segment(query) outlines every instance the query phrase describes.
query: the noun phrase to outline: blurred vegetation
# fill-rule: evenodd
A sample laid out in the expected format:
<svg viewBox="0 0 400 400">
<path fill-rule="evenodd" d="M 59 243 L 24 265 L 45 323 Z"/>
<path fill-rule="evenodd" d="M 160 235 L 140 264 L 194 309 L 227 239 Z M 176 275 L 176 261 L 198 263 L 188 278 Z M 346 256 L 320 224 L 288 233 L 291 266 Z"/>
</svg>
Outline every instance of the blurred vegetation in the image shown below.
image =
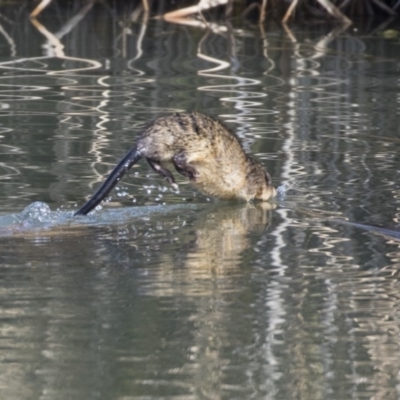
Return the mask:
<svg viewBox="0 0 400 400">
<path fill-rule="evenodd" d="M 26 9 L 32 12 L 31 16 L 37 17 L 43 12 L 53 11 L 61 13 L 66 9 L 75 9 L 88 4 L 100 3 L 114 11 L 130 9 L 134 14 L 143 11 L 148 13 L 150 17 L 162 17 L 169 13 L 176 13 L 182 10 L 188 10 L 188 13 L 183 15 L 206 13 L 207 18 L 244 18 L 264 22 L 272 19 L 287 22 L 291 20 L 300 21 L 325 18 L 341 20 L 342 22 L 349 23 L 355 19 L 366 18 L 396 17 L 400 9 L 400 0 L 202 0 L 198 1 L 192 0 L 177 0 L 173 1 L 163 0 L 73 0 L 66 1 L 62 0 L 0 0 L 0 5 L 4 10 L 4 6 L 12 6 L 20 10 Z"/>
</svg>

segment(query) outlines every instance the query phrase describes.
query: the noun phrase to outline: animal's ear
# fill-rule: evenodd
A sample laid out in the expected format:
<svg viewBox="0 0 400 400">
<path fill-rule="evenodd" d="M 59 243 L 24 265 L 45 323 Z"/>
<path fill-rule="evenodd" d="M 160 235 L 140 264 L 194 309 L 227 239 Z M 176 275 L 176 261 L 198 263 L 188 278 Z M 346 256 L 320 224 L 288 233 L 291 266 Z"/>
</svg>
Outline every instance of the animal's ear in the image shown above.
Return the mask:
<svg viewBox="0 0 400 400">
<path fill-rule="evenodd" d="M 272 185 L 272 181 L 271 177 L 268 172 L 264 171 L 265 173 L 265 179 L 268 186 L 271 186 Z"/>
</svg>

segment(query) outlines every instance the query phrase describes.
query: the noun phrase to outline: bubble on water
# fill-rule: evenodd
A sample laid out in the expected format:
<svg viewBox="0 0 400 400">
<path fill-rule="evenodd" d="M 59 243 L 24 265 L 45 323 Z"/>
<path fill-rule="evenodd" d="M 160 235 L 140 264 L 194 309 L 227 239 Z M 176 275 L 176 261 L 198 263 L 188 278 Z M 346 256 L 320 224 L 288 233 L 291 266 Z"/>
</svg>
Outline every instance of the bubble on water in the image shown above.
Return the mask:
<svg viewBox="0 0 400 400">
<path fill-rule="evenodd" d="M 26 220 L 32 222 L 41 222 L 48 221 L 51 215 L 51 210 L 48 204 L 41 202 L 37 201 L 29 205 L 21 212 L 20 217 L 24 220 Z"/>
</svg>

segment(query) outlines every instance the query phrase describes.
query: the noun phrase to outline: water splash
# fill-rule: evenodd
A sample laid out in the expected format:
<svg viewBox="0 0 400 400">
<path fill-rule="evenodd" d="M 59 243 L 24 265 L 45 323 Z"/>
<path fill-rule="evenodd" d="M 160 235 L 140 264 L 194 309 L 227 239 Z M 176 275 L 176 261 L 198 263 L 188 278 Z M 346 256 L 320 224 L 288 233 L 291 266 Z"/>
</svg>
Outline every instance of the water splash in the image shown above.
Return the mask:
<svg viewBox="0 0 400 400">
<path fill-rule="evenodd" d="M 0 216 L 0 235 L 4 235 L 32 230 L 37 230 L 48 229 L 62 223 L 65 223 L 72 216 L 72 212 L 58 211 L 51 211 L 49 205 L 43 202 L 36 201 L 30 204 L 20 213 L 11 214 Z"/>
<path fill-rule="evenodd" d="M 286 182 L 276 188 L 277 198 L 280 201 L 284 201 L 286 198 L 287 193 L 290 188 L 290 185 Z"/>
<path fill-rule="evenodd" d="M 28 205 L 22 212 L 0 216 L 0 237 L 19 235 L 41 235 L 50 233 L 53 235 L 64 235 L 77 230 L 90 226 L 105 226 L 125 224 L 129 221 L 133 221 L 139 218 L 147 217 L 158 213 L 162 214 L 174 212 L 182 210 L 199 210 L 204 206 L 197 204 L 158 205 L 146 206 L 126 207 L 115 209 L 108 209 L 101 213 L 94 213 L 90 215 L 75 217 L 73 211 L 56 210 L 52 211 L 47 203 L 37 201 Z"/>
<path fill-rule="evenodd" d="M 25 224 L 26 223 L 31 224 L 47 222 L 50 222 L 52 218 L 51 215 L 51 210 L 48 204 L 43 202 L 37 201 L 27 206 L 20 214 L 21 223 Z"/>
</svg>

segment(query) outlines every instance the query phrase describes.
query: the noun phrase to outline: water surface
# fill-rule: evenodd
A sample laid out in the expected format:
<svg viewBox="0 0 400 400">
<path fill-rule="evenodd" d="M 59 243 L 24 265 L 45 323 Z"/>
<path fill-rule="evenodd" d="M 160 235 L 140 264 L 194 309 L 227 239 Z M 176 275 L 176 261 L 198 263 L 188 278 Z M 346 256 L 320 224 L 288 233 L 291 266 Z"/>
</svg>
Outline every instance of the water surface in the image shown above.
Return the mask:
<svg viewBox="0 0 400 400">
<path fill-rule="evenodd" d="M 323 24 L 287 28 L 254 25 L 249 21 L 220 22 L 207 29 L 138 18 L 133 22 L 126 13 L 96 4 L 68 31 L 70 21 L 80 10 L 65 10 L 61 17 L 50 10 L 32 24 L 22 10 L 16 17 L 11 8 L 3 11 L 15 20 L 13 27 L 4 19 L 0 52 L 0 391 L 5 399 L 298 399 L 399 398 L 399 244 L 398 239 L 352 225 L 332 222 L 337 219 L 394 229 L 400 226 L 399 141 L 399 39 L 387 39 L 384 30 L 398 25 L 339 28 Z M 259 157 L 273 177 L 274 184 L 285 188 L 275 207 L 218 201 L 199 194 L 180 177 L 178 193 L 144 164 L 134 167 L 101 210 L 81 219 L 71 217 L 135 140 L 142 127 L 154 117 L 178 110 L 198 110 L 220 118 L 240 136 L 247 151 Z M 22 211 L 37 200 L 50 206 L 34 214 Z"/>
</svg>

